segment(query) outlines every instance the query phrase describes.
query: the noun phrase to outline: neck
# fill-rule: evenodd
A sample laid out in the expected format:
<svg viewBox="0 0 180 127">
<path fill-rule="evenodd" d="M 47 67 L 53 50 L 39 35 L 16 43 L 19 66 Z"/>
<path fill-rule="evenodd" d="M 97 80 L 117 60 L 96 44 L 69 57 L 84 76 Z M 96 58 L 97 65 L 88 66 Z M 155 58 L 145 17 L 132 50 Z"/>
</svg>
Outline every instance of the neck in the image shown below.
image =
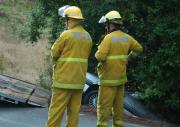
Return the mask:
<svg viewBox="0 0 180 127">
<path fill-rule="evenodd" d="M 71 19 L 72 18 L 68 19 L 67 23 L 68 21 L 68 29 L 71 29 L 79 25 L 81 25 L 82 21 L 83 20 Z"/>
<path fill-rule="evenodd" d="M 110 33 L 114 31 L 119 30 L 114 24 L 110 23 L 108 24 L 107 25 L 107 33 Z"/>
</svg>

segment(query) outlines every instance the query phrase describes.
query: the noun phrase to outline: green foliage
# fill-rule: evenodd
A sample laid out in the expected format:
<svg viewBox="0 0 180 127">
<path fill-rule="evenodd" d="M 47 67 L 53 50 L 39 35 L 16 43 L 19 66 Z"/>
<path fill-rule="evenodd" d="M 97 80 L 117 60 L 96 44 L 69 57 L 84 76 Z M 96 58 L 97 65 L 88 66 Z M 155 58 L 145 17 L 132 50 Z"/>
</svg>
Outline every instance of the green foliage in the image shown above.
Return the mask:
<svg viewBox="0 0 180 127">
<path fill-rule="evenodd" d="M 4 69 L 4 62 L 3 62 L 5 59 L 3 54 L 1 54 L 0 57 L 0 73 L 3 73 Z"/>
<path fill-rule="evenodd" d="M 28 27 L 24 28 L 26 27 L 22 28 L 22 27 L 28 16 L 31 13 L 32 3 L 30 0 L 0 0 L 0 20 L 1 32 L 3 32 L 9 36 L 11 36 L 15 37 L 21 35 L 21 34 L 25 36 L 24 31 L 27 31 Z M 29 34 L 26 34 L 26 38 L 28 35 Z M 24 30 L 23 31 L 23 32 L 20 31 Z"/>
<path fill-rule="evenodd" d="M 170 111 L 178 116 L 179 116 L 180 112 L 176 112 L 180 109 L 180 94 L 179 92 L 180 88 L 179 84 L 180 80 L 180 57 L 179 52 L 180 54 L 179 48 L 180 46 L 178 40 L 180 40 L 180 24 L 179 22 L 180 18 L 180 14 L 179 7 L 180 3 L 178 0 L 168 1 L 159 1 L 153 2 L 151 6 L 147 6 L 147 15 L 144 19 L 144 24 L 143 29 L 145 34 L 143 35 L 139 34 L 141 39 L 143 39 L 144 43 L 144 52 L 135 67 L 136 72 L 131 75 L 137 80 L 139 85 L 138 88 L 140 95 L 146 103 L 149 103 L 158 109 L 160 109 L 167 117 L 169 116 L 165 113 Z M 138 31 L 141 31 L 140 27 L 135 29 Z M 179 117 L 173 120 L 178 121 Z M 134 24 L 134 26 L 140 26 L 135 24 Z M 171 116 L 173 115 L 168 115 Z"/>
<path fill-rule="evenodd" d="M 138 62 L 130 63 L 130 69 L 128 70 L 130 79 L 133 79 L 136 88 L 135 88 L 144 100 L 150 103 L 158 108 L 162 108 L 162 111 L 175 111 L 180 109 L 180 85 L 179 87 L 180 77 L 179 73 L 180 69 L 180 53 L 179 48 L 180 46 L 178 41 L 180 40 L 180 0 L 158 0 L 154 1 L 150 0 L 141 0 L 137 1 L 131 0 L 101 0 L 97 1 L 83 0 L 75 0 L 71 1 L 63 0 L 39 0 L 41 7 L 37 7 L 42 11 L 35 12 L 36 16 L 32 17 L 31 25 L 32 33 L 30 34 L 32 41 L 36 41 L 40 34 L 40 28 L 45 28 L 49 26 L 51 35 L 50 40 L 52 43 L 57 38 L 64 27 L 63 22 L 58 16 L 57 12 L 58 8 L 66 4 L 79 6 L 81 8 L 85 18 L 84 25 L 88 32 L 90 32 L 94 42 L 89 67 L 91 72 L 95 72 L 96 59 L 94 58 L 94 54 L 97 48 L 96 44 L 103 33 L 104 35 L 104 30 L 103 26 L 99 25 L 98 21 L 102 15 L 106 14 L 110 10 L 118 10 L 122 16 L 125 28 L 123 30 L 134 36 L 144 47 L 144 51 L 138 59 Z M 39 18 L 43 20 L 43 23 L 40 19 L 36 19 Z"/>
<path fill-rule="evenodd" d="M 18 29 L 17 31 L 19 36 L 24 39 L 25 39 L 29 42 L 37 42 L 40 37 L 40 36 L 43 32 L 46 21 L 45 17 L 43 13 L 42 5 L 38 2 L 34 2 L 31 6 L 36 5 L 36 7 L 33 7 L 31 10 L 31 12 L 29 16 L 27 16 L 27 18 L 26 22 L 24 22 L 17 27 Z"/>
<path fill-rule="evenodd" d="M 38 85 L 44 88 L 49 89 L 51 88 L 52 82 L 52 70 L 51 65 L 52 67 L 52 61 L 50 57 L 52 56 L 48 55 L 47 55 L 45 60 L 49 63 L 48 64 L 47 71 L 46 69 L 43 73 L 42 71 L 40 75 L 39 76 L 39 77 L 37 81 L 37 85 Z"/>
<path fill-rule="evenodd" d="M 141 85 L 139 88 L 141 93 L 143 93 L 144 98 L 148 101 L 152 101 L 152 102 L 157 104 L 161 107 L 167 108 L 168 107 L 174 110 L 180 109 L 180 96 L 179 92 L 180 88 L 178 84 L 179 84 L 179 76 L 180 78 L 179 72 L 180 64 L 179 45 L 178 41 L 180 36 L 180 25 L 179 21 L 180 17 L 180 12 L 178 12 L 180 3 L 179 1 L 174 0 L 172 1 L 156 1 L 152 6 L 147 8 L 148 14 L 147 20 L 145 23 L 149 26 L 146 41 L 145 47 L 145 51 L 142 57 L 142 61 L 139 62 L 136 68 L 138 71 L 137 75 L 134 75 Z M 163 100 L 165 101 L 158 101 Z"/>
<path fill-rule="evenodd" d="M 45 25 L 44 24 L 44 19 L 45 19 L 42 13 L 39 11 L 41 11 L 39 8 L 33 11 L 31 17 L 32 15 L 32 19 L 30 23 L 31 23 L 30 26 L 30 35 L 33 35 L 30 37 L 30 41 L 38 41 L 36 40 L 40 37 L 41 31 L 40 32 L 41 26 Z"/>
<path fill-rule="evenodd" d="M 39 76 L 38 80 L 37 81 L 37 85 L 42 87 L 46 89 L 50 89 L 51 87 L 52 82 L 51 78 L 51 74 L 52 70 L 50 70 L 50 66 L 47 71 L 46 69 L 46 71 L 41 73 Z"/>
</svg>

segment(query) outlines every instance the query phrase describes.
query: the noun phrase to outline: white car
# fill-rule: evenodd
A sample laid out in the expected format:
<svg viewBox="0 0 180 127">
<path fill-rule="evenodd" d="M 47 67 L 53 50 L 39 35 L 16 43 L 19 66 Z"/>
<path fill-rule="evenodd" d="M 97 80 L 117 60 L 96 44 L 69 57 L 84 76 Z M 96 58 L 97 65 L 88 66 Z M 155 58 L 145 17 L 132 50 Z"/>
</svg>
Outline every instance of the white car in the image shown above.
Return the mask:
<svg viewBox="0 0 180 127">
<path fill-rule="evenodd" d="M 87 105 L 88 105 L 92 106 L 96 108 L 97 104 L 98 90 L 99 86 L 98 85 L 98 77 L 93 74 L 89 73 L 87 73 L 86 76 L 86 81 L 83 91 L 83 95 L 82 104 Z"/>
</svg>

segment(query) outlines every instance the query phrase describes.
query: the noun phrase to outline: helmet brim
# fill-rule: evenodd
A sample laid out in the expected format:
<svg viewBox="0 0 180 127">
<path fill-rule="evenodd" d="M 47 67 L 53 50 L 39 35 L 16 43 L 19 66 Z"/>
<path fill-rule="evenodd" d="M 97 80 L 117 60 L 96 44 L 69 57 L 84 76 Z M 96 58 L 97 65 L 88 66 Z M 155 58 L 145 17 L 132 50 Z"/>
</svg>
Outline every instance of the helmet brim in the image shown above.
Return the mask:
<svg viewBox="0 0 180 127">
<path fill-rule="evenodd" d="M 122 25 L 123 23 L 122 19 L 118 18 L 116 19 L 110 20 L 110 23 L 113 23 Z"/>
</svg>

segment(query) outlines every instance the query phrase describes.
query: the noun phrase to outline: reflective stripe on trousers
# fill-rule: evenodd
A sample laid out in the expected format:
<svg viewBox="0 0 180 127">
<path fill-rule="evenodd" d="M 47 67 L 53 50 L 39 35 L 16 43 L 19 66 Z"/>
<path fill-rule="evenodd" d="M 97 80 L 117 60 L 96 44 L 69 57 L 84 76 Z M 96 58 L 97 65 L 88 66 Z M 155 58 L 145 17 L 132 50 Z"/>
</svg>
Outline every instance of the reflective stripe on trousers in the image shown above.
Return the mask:
<svg viewBox="0 0 180 127">
<path fill-rule="evenodd" d="M 108 124 L 108 122 L 104 122 L 98 121 L 97 126 L 98 127 L 108 127 L 109 122 Z"/>
<path fill-rule="evenodd" d="M 114 126 L 112 127 L 123 127 L 123 121 L 121 120 L 114 120 L 113 123 Z"/>
</svg>

